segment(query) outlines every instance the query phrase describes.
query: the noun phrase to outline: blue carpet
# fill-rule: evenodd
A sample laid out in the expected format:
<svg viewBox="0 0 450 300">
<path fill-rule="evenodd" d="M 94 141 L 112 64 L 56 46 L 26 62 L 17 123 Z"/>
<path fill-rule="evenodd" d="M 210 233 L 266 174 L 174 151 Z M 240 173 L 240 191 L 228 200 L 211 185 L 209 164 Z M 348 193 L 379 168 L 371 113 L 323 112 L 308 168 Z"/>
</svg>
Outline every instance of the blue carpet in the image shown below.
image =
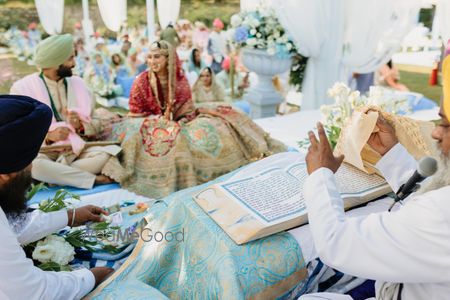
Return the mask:
<svg viewBox="0 0 450 300">
<path fill-rule="evenodd" d="M 110 184 L 100 185 L 94 187 L 93 189 L 82 189 L 70 187 L 60 187 L 62 186 L 51 187 L 46 190 L 42 190 L 37 193 L 28 201 L 28 205 L 40 203 L 42 201 L 53 197 L 58 190 L 63 189 L 69 192 L 76 194 L 80 196 L 93 194 L 107 191 L 116 189 L 120 189 L 120 185 L 117 183 Z"/>
</svg>

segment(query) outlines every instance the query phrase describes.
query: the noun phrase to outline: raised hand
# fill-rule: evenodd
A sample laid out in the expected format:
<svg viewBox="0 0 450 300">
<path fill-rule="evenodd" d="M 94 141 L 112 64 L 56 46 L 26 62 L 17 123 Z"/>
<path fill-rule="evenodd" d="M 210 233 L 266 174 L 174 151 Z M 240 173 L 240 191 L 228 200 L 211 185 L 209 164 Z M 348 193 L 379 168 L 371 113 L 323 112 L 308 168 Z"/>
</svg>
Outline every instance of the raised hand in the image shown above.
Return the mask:
<svg viewBox="0 0 450 300">
<path fill-rule="evenodd" d="M 395 133 L 395 130 L 380 114 L 376 124 L 378 128 L 378 131 L 372 133 L 367 143 L 377 152 L 382 156 L 398 143 L 398 140 Z"/>
<path fill-rule="evenodd" d="M 334 173 L 338 170 L 344 159 L 343 155 L 336 157 L 334 156 L 323 126 L 321 123 L 317 123 L 319 139 L 318 141 L 315 135 L 311 130 L 309 133 L 309 138 L 311 145 L 308 150 L 306 157 L 307 169 L 309 175 L 318 169 L 324 167 L 330 169 Z"/>
</svg>

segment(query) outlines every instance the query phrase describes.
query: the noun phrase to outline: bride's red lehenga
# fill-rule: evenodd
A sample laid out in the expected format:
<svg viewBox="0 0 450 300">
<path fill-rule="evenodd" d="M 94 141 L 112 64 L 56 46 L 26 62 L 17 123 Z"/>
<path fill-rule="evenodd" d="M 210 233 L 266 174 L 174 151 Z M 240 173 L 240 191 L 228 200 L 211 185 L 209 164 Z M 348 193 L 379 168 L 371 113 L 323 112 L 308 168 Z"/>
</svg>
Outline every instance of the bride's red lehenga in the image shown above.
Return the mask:
<svg viewBox="0 0 450 300">
<path fill-rule="evenodd" d="M 227 106 L 222 106 L 212 109 L 201 108 L 196 110 L 192 100 L 190 87 L 175 53 L 169 45 L 168 79 L 158 78 L 157 74 L 149 70 L 140 74 L 133 84 L 130 97 L 130 113 L 141 118 L 128 118 L 114 126 L 111 139 L 122 139 L 122 156 L 111 159 L 103 169 L 103 173 L 118 181 L 122 187 L 139 194 L 154 198 L 161 198 L 181 189 L 204 183 L 263 157 L 287 150 L 284 145 L 273 139 L 249 118 Z"/>
</svg>

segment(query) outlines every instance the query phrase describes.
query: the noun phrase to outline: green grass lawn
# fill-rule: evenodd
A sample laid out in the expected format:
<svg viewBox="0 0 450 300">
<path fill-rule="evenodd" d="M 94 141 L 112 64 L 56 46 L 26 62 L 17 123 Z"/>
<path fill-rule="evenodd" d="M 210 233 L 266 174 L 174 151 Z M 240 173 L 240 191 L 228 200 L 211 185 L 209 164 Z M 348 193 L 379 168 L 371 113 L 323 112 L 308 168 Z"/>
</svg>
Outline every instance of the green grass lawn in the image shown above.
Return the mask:
<svg viewBox="0 0 450 300">
<path fill-rule="evenodd" d="M 428 84 L 429 78 L 429 74 L 416 73 L 401 71 L 400 72 L 401 79 L 400 82 L 406 85 L 411 91 L 423 94 L 426 97 L 433 100 L 439 104 L 442 94 L 442 86 L 439 85 L 435 86 L 431 86 Z"/>
<path fill-rule="evenodd" d="M 14 58 L 8 58 L 6 59 L 0 59 L 0 93 L 3 94 L 8 93 L 13 82 L 37 70 L 34 66 L 30 66 L 25 62 L 18 61 Z M 439 103 L 442 95 L 442 86 L 429 86 L 428 83 L 429 75 L 425 74 L 400 71 L 401 75 L 401 82 L 407 86 L 412 91 L 420 93 L 429 98 Z"/>
<path fill-rule="evenodd" d="M 4 59 L 0 59 L 0 94 L 5 94 L 9 93 L 10 88 L 15 81 L 27 75 L 37 71 L 36 67 L 28 65 L 26 62 L 21 62 L 14 58 L 8 58 Z"/>
</svg>

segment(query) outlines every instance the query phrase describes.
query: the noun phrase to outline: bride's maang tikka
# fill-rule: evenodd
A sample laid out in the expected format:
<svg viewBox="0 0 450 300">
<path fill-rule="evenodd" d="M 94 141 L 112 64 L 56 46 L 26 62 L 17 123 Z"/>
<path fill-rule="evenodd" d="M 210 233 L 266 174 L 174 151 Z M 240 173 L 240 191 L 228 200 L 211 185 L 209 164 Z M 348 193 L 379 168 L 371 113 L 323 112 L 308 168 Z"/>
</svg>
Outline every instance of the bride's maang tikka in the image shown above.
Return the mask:
<svg viewBox="0 0 450 300">
<path fill-rule="evenodd" d="M 169 50 L 168 48 L 164 48 L 165 45 L 164 44 L 157 41 L 156 41 L 152 43 L 150 47 L 150 50 L 160 50 L 161 54 L 168 56 L 169 54 Z"/>
</svg>

